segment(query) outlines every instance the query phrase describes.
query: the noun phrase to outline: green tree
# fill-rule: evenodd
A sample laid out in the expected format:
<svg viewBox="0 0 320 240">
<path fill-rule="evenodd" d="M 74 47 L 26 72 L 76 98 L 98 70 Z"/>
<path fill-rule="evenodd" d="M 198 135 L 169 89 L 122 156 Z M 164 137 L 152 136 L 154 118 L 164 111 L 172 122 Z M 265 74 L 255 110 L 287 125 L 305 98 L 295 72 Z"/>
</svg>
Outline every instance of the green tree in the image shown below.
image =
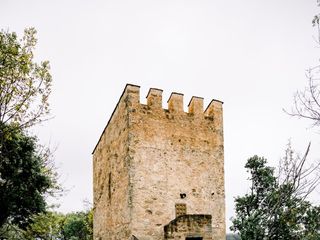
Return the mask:
<svg viewBox="0 0 320 240">
<path fill-rule="evenodd" d="M 22 230 L 18 227 L 16 225 L 10 224 L 4 224 L 0 229 L 0 239 L 3 240 L 18 240 L 25 239 L 24 237 L 23 230 Z"/>
<path fill-rule="evenodd" d="M 36 138 L 28 136 L 19 128 L 1 124 L 0 127 L 5 133 L 2 144 L 0 155 L 0 214 L 0 227 L 6 223 L 9 224 L 13 224 L 23 229 L 27 227 L 30 221 L 30 217 L 34 214 L 44 212 L 46 208 L 45 196 L 49 193 L 49 191 L 57 187 L 55 173 L 48 166 L 46 161 L 47 159 L 37 151 Z"/>
<path fill-rule="evenodd" d="M 48 212 L 35 215 L 32 217 L 32 222 L 24 232 L 23 230 L 23 237 L 28 240 L 37 239 L 48 240 L 59 239 L 63 239 L 62 230 L 65 217 L 63 214 L 50 211 L 48 211 Z"/>
<path fill-rule="evenodd" d="M 46 119 L 49 113 L 49 105 L 48 98 L 51 92 L 51 83 L 52 79 L 49 70 L 49 61 L 44 61 L 38 64 L 34 60 L 34 51 L 37 40 L 35 36 L 37 31 L 33 28 L 25 29 L 23 37 L 19 39 L 16 33 L 0 30 L 0 207 L 0 236 L 9 232 L 11 233 L 17 230 L 26 228 L 30 222 L 30 217 L 35 214 L 45 211 L 46 205 L 44 197 L 57 187 L 55 175 L 51 163 L 50 152 L 48 148 L 41 148 L 37 143 L 37 139 L 27 134 L 26 129 Z"/>
<path fill-rule="evenodd" d="M 89 240 L 93 238 L 93 234 L 92 227 L 93 229 L 92 214 L 92 209 L 91 211 L 85 212 L 79 212 L 67 214 L 63 225 L 63 233 L 64 239 L 81 240 Z"/>
<path fill-rule="evenodd" d="M 235 197 L 235 207 L 236 215 L 232 220 L 231 230 L 238 233 L 242 239 L 250 240 L 257 239 L 257 240 L 272 239 L 276 240 L 281 239 L 306 239 L 313 240 L 320 239 L 320 208 L 311 204 L 305 199 L 315 187 L 319 180 L 318 176 L 312 179 L 307 179 L 319 165 L 308 168 L 304 168 L 307 152 L 302 159 L 293 157 L 291 148 L 289 147 L 283 160 L 279 168 L 279 174 L 275 176 L 275 169 L 267 166 L 267 160 L 257 156 L 248 159 L 245 167 L 250 174 L 250 179 L 251 185 L 249 193 L 242 197 Z"/>
<path fill-rule="evenodd" d="M 17 34 L 2 30 L 0 32 L 0 122 L 6 124 L 14 122 L 18 127 L 29 127 L 44 120 L 49 113 L 49 105 L 48 98 L 51 92 L 51 86 L 52 78 L 49 71 L 50 67 L 48 61 L 44 61 L 40 63 L 36 63 L 34 60 L 34 51 L 37 41 L 36 36 L 36 30 L 33 28 L 29 28 L 24 31 L 23 39 L 18 39 Z"/>
<path fill-rule="evenodd" d="M 28 240 L 38 239 L 41 240 L 92 240 L 93 238 L 92 210 L 87 211 L 83 211 L 74 213 L 63 214 L 52 211 L 48 211 L 34 215 L 30 219 L 30 223 L 27 228 L 23 230 L 15 225 L 9 225 L 6 233 L 2 236 L 4 239 L 17 240 L 23 239 Z"/>
</svg>

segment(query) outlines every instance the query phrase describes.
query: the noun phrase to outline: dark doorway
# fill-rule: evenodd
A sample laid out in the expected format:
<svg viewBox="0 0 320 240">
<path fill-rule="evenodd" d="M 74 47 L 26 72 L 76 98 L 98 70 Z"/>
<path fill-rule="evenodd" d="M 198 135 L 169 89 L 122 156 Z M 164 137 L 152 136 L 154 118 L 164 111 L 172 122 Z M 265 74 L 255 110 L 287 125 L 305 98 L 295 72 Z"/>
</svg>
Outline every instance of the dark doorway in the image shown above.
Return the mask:
<svg viewBox="0 0 320 240">
<path fill-rule="evenodd" d="M 201 240 L 204 238 L 200 237 L 186 237 L 186 240 Z"/>
</svg>

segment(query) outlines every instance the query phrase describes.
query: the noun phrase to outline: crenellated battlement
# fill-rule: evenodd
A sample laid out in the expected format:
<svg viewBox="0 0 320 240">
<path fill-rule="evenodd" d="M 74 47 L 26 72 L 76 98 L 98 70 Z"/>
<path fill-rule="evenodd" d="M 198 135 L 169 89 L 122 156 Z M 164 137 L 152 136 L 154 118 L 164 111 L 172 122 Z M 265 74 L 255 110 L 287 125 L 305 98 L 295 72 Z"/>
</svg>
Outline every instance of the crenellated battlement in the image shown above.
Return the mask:
<svg viewBox="0 0 320 240">
<path fill-rule="evenodd" d="M 223 102 L 218 100 L 213 99 L 209 104 L 204 111 L 203 100 L 205 100 L 201 97 L 193 96 L 190 101 L 188 105 L 188 113 L 197 116 L 202 115 L 206 117 L 211 117 L 216 116 L 222 114 L 222 108 Z M 167 110 L 172 113 L 184 113 L 184 94 L 175 92 L 172 92 L 167 102 Z M 147 106 L 151 109 L 162 109 L 163 102 L 162 101 L 162 96 L 163 90 L 156 88 L 150 88 L 148 93 L 146 97 L 147 99 Z M 140 104 L 140 86 L 129 84 L 127 84 L 124 91 L 129 97 L 129 98 L 133 100 L 133 103 Z"/>
<path fill-rule="evenodd" d="M 222 129 L 222 108 L 223 102 L 218 100 L 213 99 L 206 108 L 204 111 L 203 100 L 205 100 L 201 97 L 193 96 L 190 100 L 188 106 L 188 112 L 184 112 L 184 94 L 175 92 L 172 92 L 167 102 L 167 108 L 163 108 L 163 103 L 162 96 L 163 90 L 156 88 L 150 88 L 146 97 L 147 101 L 146 105 L 140 102 L 140 86 L 132 84 L 127 84 L 108 122 L 99 139 L 98 144 L 100 141 L 102 136 L 108 127 L 114 116 L 118 114 L 122 115 L 125 114 L 128 109 L 135 110 L 140 107 L 147 106 L 151 111 L 155 110 L 155 114 L 161 113 L 161 110 L 172 115 L 189 116 L 193 116 L 198 119 L 207 118 L 211 120 L 215 119 L 214 124 L 216 129 Z M 93 151 L 94 152 L 97 146 L 97 144 Z M 172 119 L 172 116 L 168 118 Z"/>
</svg>

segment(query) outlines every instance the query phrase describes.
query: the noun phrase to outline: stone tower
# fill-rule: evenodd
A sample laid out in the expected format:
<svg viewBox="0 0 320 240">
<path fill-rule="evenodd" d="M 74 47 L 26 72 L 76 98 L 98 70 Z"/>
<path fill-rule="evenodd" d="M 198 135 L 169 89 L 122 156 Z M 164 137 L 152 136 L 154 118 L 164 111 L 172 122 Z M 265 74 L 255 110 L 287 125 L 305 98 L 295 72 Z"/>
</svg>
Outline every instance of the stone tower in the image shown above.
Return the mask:
<svg viewBox="0 0 320 240">
<path fill-rule="evenodd" d="M 206 240 L 210 239 L 217 240 L 225 239 L 225 212 L 223 135 L 222 102 L 214 99 L 203 112 L 203 98 L 193 97 L 189 103 L 187 113 L 183 109 L 183 94 L 177 93 L 172 93 L 168 101 L 168 109 L 162 109 L 162 90 L 151 88 L 147 96 L 147 104 L 140 104 L 139 86 L 127 84 L 112 115 L 99 140 L 93 152 L 94 212 L 94 239 L 109 240 L 127 240 L 131 239 L 146 240 L 181 239 Z"/>
</svg>

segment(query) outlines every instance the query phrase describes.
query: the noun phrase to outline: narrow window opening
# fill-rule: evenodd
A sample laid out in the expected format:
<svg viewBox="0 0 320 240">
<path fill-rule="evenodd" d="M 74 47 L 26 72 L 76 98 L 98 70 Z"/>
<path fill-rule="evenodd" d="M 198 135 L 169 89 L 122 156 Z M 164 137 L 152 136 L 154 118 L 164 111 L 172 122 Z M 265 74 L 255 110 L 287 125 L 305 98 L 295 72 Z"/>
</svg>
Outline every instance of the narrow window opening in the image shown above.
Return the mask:
<svg viewBox="0 0 320 240">
<path fill-rule="evenodd" d="M 108 184 L 108 194 L 109 202 L 111 202 L 111 172 L 109 173 Z"/>
</svg>

